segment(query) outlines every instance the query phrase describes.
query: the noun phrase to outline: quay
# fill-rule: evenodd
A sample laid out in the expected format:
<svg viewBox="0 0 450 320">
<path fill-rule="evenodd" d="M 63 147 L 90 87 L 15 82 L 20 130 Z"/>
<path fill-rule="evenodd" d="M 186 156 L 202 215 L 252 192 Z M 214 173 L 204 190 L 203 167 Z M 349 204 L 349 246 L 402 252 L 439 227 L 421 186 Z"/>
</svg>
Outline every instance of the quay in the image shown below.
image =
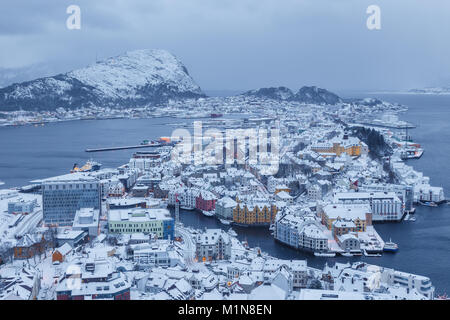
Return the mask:
<svg viewBox="0 0 450 320">
<path fill-rule="evenodd" d="M 135 149 L 142 148 L 159 147 L 165 145 L 169 145 L 166 143 L 164 144 L 160 143 L 156 143 L 154 144 L 145 144 L 141 145 L 125 146 L 114 147 L 98 148 L 86 149 L 85 152 L 95 152 L 114 151 L 118 150 Z"/>
</svg>

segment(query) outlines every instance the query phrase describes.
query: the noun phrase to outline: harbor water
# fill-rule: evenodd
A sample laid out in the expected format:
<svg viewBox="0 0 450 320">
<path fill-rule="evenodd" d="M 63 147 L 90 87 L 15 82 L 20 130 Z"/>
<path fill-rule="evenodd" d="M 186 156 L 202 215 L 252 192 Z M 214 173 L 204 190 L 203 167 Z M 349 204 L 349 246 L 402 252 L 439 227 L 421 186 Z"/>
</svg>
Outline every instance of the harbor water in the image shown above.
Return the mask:
<svg viewBox="0 0 450 320">
<path fill-rule="evenodd" d="M 144 139 L 152 139 L 170 135 L 175 128 L 175 123 L 193 121 L 169 118 L 156 118 L 154 119 L 135 119 L 70 121 L 36 126 L 6 127 L 0 128 L 0 181 L 6 182 L 1 188 L 27 185 L 32 180 L 68 173 L 75 163 L 83 165 L 91 156 L 105 167 L 116 167 L 127 162 L 134 150 L 123 150 L 94 153 L 86 153 L 85 148 L 93 148 L 132 145 L 139 143 Z M 416 221 L 388 224 L 378 224 L 374 226 L 385 240 L 391 239 L 399 245 L 399 251 L 395 254 L 385 254 L 381 257 L 324 258 L 297 251 L 275 242 L 267 229 L 234 228 L 241 240 L 247 240 L 250 246 L 259 246 L 263 251 L 279 258 L 290 259 L 307 259 L 310 266 L 321 268 L 326 263 L 363 260 L 372 263 L 430 277 L 436 288 L 437 294 L 450 293 L 450 205 L 444 204 L 437 208 L 418 207 L 416 211 Z M 448 198 L 450 194 L 450 96 L 418 95 L 378 95 L 372 95 L 387 101 L 400 103 L 409 107 L 409 111 L 401 115 L 401 119 L 417 124 L 417 128 L 409 132 L 414 140 L 422 145 L 425 151 L 421 159 L 408 161 L 409 165 L 429 176 L 432 185 L 443 187 Z M 199 213 L 181 210 L 180 217 L 184 224 L 198 228 L 207 227 L 229 228 L 214 218 L 206 217 Z"/>
</svg>

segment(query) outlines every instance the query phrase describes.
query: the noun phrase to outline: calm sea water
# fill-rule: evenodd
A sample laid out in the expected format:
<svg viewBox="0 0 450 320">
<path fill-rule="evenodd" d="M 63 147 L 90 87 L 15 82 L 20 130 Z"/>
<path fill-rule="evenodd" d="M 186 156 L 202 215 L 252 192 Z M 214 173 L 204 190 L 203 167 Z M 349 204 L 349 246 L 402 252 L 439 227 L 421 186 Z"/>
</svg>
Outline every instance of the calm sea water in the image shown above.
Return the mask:
<svg viewBox="0 0 450 320">
<path fill-rule="evenodd" d="M 92 156 L 106 167 L 114 167 L 127 163 L 133 150 L 124 150 L 90 154 L 83 152 L 87 148 L 138 144 L 144 139 L 154 139 L 158 137 L 170 135 L 175 127 L 169 124 L 178 123 L 183 120 L 167 118 L 128 120 L 77 121 L 49 124 L 42 126 L 29 126 L 0 128 L 0 181 L 4 181 L 6 187 L 26 185 L 32 180 L 68 173 L 74 163 L 82 164 Z M 399 245 L 400 249 L 397 254 L 385 254 L 381 257 L 346 258 L 342 257 L 330 259 L 320 258 L 288 248 L 274 241 L 266 229 L 235 228 L 240 239 L 246 239 L 251 246 L 259 246 L 262 250 L 280 258 L 289 259 L 307 259 L 309 265 L 322 268 L 326 261 L 354 261 L 358 259 L 408 272 L 416 273 L 430 277 L 436 287 L 438 293 L 450 292 L 450 205 L 443 205 L 438 208 L 418 207 L 416 213 L 417 221 L 391 224 L 377 224 L 376 228 L 385 240 L 390 238 Z M 409 107 L 409 111 L 402 115 L 402 119 L 415 123 L 419 127 L 410 132 L 416 142 L 420 142 L 425 149 L 423 157 L 418 160 L 410 160 L 409 164 L 431 178 L 432 185 L 443 186 L 448 197 L 450 192 L 450 162 L 448 158 L 450 154 L 450 96 L 384 95 L 372 95 L 388 101 L 401 103 Z M 218 227 L 229 229 L 213 218 L 209 218 L 195 212 L 181 211 L 181 220 L 187 225 L 198 227 Z"/>
</svg>

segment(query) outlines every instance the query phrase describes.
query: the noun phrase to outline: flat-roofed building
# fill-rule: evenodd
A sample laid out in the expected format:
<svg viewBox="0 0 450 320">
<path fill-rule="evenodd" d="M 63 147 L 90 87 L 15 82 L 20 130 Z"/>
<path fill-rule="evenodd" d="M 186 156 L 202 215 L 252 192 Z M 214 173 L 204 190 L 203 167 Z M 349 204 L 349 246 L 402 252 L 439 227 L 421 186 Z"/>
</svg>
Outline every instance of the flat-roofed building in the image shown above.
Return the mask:
<svg viewBox="0 0 450 320">
<path fill-rule="evenodd" d="M 334 197 L 334 203 L 351 204 L 366 204 L 370 205 L 373 221 L 399 221 L 403 216 L 405 209 L 403 203 L 399 198 L 395 192 L 347 192 L 343 193 L 336 193 Z"/>
<path fill-rule="evenodd" d="M 162 208 L 134 209 L 130 209 L 110 210 L 108 214 L 108 224 L 109 232 L 115 234 L 131 234 L 136 233 L 153 234 L 162 239 L 173 239 L 174 235 L 174 220 L 171 216 L 169 210 Z"/>
<path fill-rule="evenodd" d="M 92 208 L 97 210 L 101 210 L 101 188 L 99 180 L 82 173 L 74 173 L 48 179 L 42 181 L 43 216 L 45 224 L 52 225 L 71 226 L 75 217 L 76 211 L 82 208 Z"/>
</svg>

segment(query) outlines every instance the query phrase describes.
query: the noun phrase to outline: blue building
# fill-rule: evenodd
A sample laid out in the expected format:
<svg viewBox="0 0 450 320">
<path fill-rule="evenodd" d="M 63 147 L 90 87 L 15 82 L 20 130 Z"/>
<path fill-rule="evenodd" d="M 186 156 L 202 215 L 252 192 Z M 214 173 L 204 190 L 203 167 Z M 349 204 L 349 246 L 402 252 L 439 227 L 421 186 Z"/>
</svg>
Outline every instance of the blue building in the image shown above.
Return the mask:
<svg viewBox="0 0 450 320">
<path fill-rule="evenodd" d="M 72 225 L 76 211 L 82 208 L 90 208 L 101 211 L 101 188 L 99 180 L 81 173 L 74 173 L 49 179 L 42 181 L 43 213 L 45 224 L 54 224 L 62 226 L 68 226 Z"/>
</svg>

